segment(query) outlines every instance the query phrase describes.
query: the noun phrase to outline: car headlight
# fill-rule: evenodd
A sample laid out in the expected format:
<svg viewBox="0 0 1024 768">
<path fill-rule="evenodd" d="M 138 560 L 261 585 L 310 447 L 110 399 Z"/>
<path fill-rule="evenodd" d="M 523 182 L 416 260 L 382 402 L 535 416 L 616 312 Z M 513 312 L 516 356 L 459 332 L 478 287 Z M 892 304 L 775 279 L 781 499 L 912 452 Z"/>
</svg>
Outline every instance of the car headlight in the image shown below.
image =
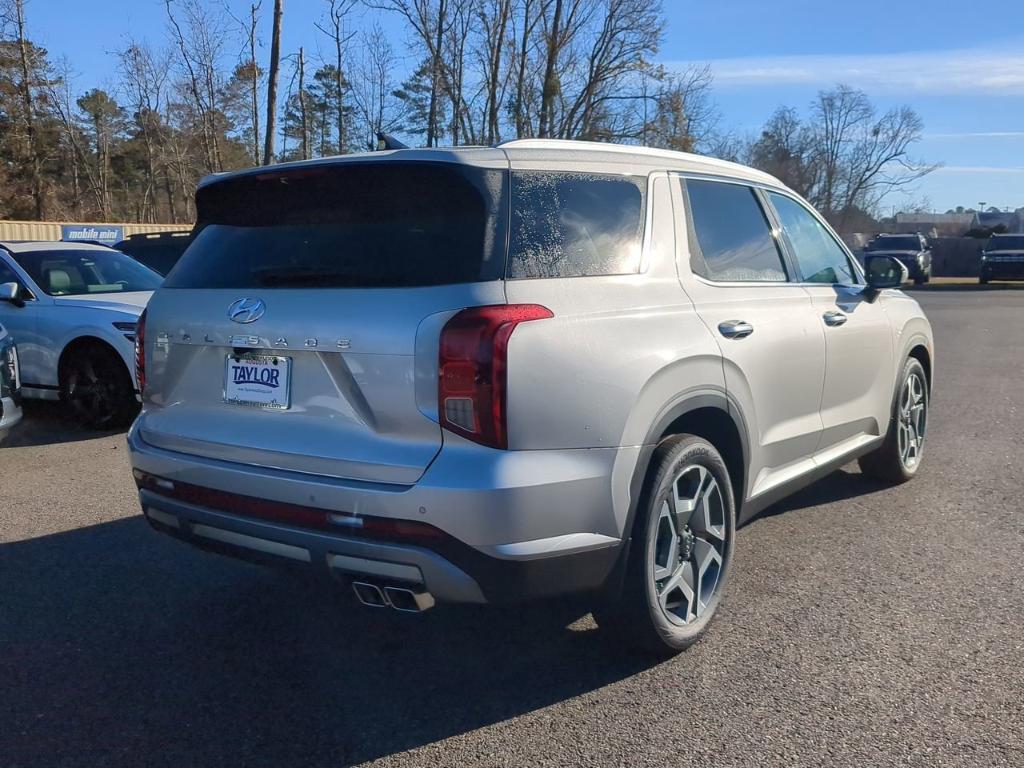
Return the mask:
<svg viewBox="0 0 1024 768">
<path fill-rule="evenodd" d="M 122 333 L 127 340 L 133 343 L 135 342 L 135 338 L 137 326 L 137 322 L 114 322 L 112 325 L 119 331 Z"/>
</svg>

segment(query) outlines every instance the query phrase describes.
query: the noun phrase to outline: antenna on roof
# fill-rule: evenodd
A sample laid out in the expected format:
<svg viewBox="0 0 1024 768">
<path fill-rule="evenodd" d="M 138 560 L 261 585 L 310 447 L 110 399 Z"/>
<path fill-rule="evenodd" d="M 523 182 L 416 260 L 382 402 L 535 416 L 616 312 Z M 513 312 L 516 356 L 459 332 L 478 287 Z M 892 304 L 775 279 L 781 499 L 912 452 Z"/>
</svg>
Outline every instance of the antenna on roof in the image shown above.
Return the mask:
<svg viewBox="0 0 1024 768">
<path fill-rule="evenodd" d="M 376 133 L 377 141 L 376 150 L 379 151 L 405 149 L 409 149 L 408 145 L 405 144 L 389 134 L 381 132 Z"/>
</svg>

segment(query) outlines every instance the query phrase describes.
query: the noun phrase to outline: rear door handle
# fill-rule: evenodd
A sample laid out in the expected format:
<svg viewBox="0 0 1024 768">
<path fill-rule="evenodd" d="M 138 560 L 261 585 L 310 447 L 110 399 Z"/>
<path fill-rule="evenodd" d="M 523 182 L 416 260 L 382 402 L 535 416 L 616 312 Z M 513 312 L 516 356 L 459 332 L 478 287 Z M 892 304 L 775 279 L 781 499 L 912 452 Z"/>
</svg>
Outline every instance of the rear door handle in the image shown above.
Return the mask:
<svg viewBox="0 0 1024 768">
<path fill-rule="evenodd" d="M 846 315 L 841 312 L 834 311 L 831 311 L 824 313 L 823 318 L 826 325 L 834 327 L 844 325 L 848 319 Z"/>
<path fill-rule="evenodd" d="M 753 326 L 745 321 L 735 320 L 721 322 L 718 326 L 720 333 L 727 338 L 734 339 L 740 339 L 749 336 L 753 333 Z"/>
</svg>

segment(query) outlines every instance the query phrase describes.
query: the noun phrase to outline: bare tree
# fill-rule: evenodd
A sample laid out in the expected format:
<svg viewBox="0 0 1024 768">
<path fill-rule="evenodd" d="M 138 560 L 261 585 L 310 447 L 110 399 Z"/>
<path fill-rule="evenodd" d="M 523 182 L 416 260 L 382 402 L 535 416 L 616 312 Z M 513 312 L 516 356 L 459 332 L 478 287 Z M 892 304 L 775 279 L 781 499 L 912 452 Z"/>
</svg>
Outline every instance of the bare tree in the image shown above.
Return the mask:
<svg viewBox="0 0 1024 768">
<path fill-rule="evenodd" d="M 200 122 L 206 169 L 210 172 L 222 171 L 224 167 L 220 127 L 218 123 L 219 104 L 222 81 L 220 65 L 227 34 L 223 17 L 213 12 L 199 0 L 178 0 L 184 15 L 184 27 L 174 12 L 174 0 L 164 0 L 170 30 L 181 56 L 181 61 L 186 77 L 186 88 Z"/>
<path fill-rule="evenodd" d="M 169 58 L 164 54 L 155 54 L 147 44 L 133 41 L 118 54 L 120 62 L 122 89 L 127 96 L 137 127 L 145 148 L 145 165 L 146 183 L 139 205 L 139 220 L 156 221 L 155 201 L 159 175 L 162 113 L 165 105 L 167 73 L 169 69 Z M 173 199 L 168 198 L 168 205 L 172 212 L 174 207 Z"/>
<path fill-rule="evenodd" d="M 346 47 L 356 33 L 346 31 L 346 20 L 359 0 L 326 0 L 329 5 L 328 13 L 330 27 L 326 28 L 317 24 L 318 29 L 329 37 L 334 44 L 335 54 L 334 86 L 335 92 L 335 119 L 338 138 L 338 154 L 348 151 L 348 129 L 346 117 L 345 97 L 346 85 L 345 79 L 346 63 Z"/>
<path fill-rule="evenodd" d="M 404 116 L 400 100 L 395 95 L 395 83 L 393 79 L 396 61 L 394 52 L 383 31 L 378 24 L 369 31 L 363 34 L 362 53 L 353 81 L 352 95 L 361 121 L 364 137 L 363 146 L 369 148 L 376 146 L 376 133 L 391 132 L 401 125 Z"/>
<path fill-rule="evenodd" d="M 277 103 L 277 94 L 280 64 L 280 49 L 283 18 L 283 0 L 275 0 L 274 5 L 273 25 L 270 62 L 268 72 L 266 136 L 263 160 L 264 164 L 271 164 L 274 160 L 274 147 L 276 135 Z"/>
<path fill-rule="evenodd" d="M 532 135 L 532 122 L 529 106 L 531 98 L 529 80 L 531 59 L 535 46 L 535 31 L 541 18 L 539 11 L 540 5 L 548 0 L 518 0 L 518 8 L 512 19 L 514 38 L 518 44 L 518 48 L 514 53 L 514 67 L 515 95 L 512 107 L 516 137 L 528 137 Z"/>
<path fill-rule="evenodd" d="M 819 94 L 811 106 L 809 117 L 804 121 L 791 109 L 779 109 L 750 148 L 749 159 L 751 163 L 777 175 L 808 198 L 840 231 L 861 212 L 873 213 L 885 195 L 914 183 L 937 167 L 909 157 L 912 147 L 921 137 L 923 125 L 919 116 L 908 107 L 892 109 L 879 116 L 866 94 L 842 84 Z"/>
<path fill-rule="evenodd" d="M 29 51 L 29 45 L 26 35 L 25 0 L 13 0 L 13 13 L 8 14 L 12 16 L 16 32 L 19 55 L 20 73 L 20 82 L 16 85 L 22 102 L 23 119 L 25 124 L 28 163 L 30 174 L 31 191 L 36 217 L 40 220 L 45 218 L 45 198 L 42 180 L 40 148 L 38 144 L 35 111 L 36 107 L 33 96 L 34 68 Z"/>
<path fill-rule="evenodd" d="M 713 137 L 718 115 L 710 99 L 712 79 L 710 68 L 706 66 L 690 66 L 681 73 L 670 73 L 661 68 L 642 74 L 644 84 L 642 94 L 644 99 L 640 133 L 637 137 L 644 145 L 660 147 L 680 151 L 693 152 Z M 609 93 L 601 99 L 629 98 L 615 93 Z M 653 85 L 653 93 L 647 90 Z"/>
<path fill-rule="evenodd" d="M 503 58 L 507 48 L 507 38 L 512 18 L 513 0 L 482 0 L 476 9 L 476 14 L 480 24 L 479 40 L 480 46 L 479 56 L 484 74 L 484 86 L 485 92 L 483 124 L 480 131 L 486 144 L 496 144 L 501 139 L 500 108 L 504 100 L 505 88 L 507 84 L 507 69 Z"/>
<path fill-rule="evenodd" d="M 300 114 L 301 134 L 301 155 L 302 159 L 310 159 L 310 142 L 309 121 L 307 107 L 307 97 L 305 81 L 305 59 L 303 47 L 299 47 L 297 62 L 298 80 L 298 98 Z"/>
<path fill-rule="evenodd" d="M 261 163 L 261 144 L 259 110 L 259 95 L 261 71 L 259 67 L 257 54 L 258 40 L 257 32 L 262 0 L 250 4 L 247 18 L 243 20 L 235 15 L 227 4 L 225 7 L 245 36 L 245 46 L 241 64 L 236 70 L 236 74 L 246 76 L 248 88 L 248 100 L 247 117 L 251 139 L 251 152 L 255 166 Z"/>
<path fill-rule="evenodd" d="M 450 5 L 455 0 L 366 0 L 368 7 L 395 12 L 403 17 L 412 29 L 418 40 L 419 47 L 426 53 L 430 64 L 431 88 L 429 98 L 426 132 L 426 143 L 428 147 L 436 145 L 440 134 L 438 114 L 439 110 L 438 101 L 447 91 L 450 95 L 443 59 L 443 49 L 447 30 L 451 22 L 449 17 Z"/>
</svg>

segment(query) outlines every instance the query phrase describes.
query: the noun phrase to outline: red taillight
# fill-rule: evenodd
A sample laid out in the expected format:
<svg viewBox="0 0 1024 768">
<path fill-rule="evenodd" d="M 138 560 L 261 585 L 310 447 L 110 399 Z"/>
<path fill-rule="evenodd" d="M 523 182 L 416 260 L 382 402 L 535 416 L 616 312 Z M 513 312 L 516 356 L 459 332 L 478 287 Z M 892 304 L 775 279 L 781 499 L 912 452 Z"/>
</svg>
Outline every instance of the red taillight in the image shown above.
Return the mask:
<svg viewBox="0 0 1024 768">
<path fill-rule="evenodd" d="M 507 406 L 507 349 L 509 340 L 516 326 L 522 322 L 554 317 L 547 307 L 531 304 L 511 304 L 474 307 L 460 311 L 447 322 L 440 336 L 439 385 L 439 415 L 442 426 L 475 442 L 501 449 L 507 448 L 506 410 Z"/>
<path fill-rule="evenodd" d="M 135 333 L 135 362 L 137 386 L 141 395 L 144 392 L 146 375 L 145 370 L 145 336 L 146 310 L 144 309 L 138 320 Z"/>
</svg>

